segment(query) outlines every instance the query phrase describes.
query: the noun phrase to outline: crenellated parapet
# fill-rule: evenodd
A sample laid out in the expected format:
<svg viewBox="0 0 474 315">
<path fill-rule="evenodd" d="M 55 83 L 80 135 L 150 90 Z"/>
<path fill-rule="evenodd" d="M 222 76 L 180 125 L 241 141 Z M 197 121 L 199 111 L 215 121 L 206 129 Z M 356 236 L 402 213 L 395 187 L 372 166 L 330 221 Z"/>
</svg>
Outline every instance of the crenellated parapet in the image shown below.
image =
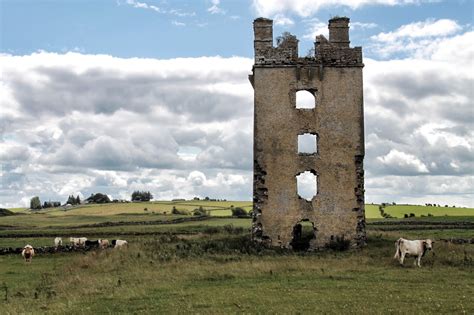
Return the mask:
<svg viewBox="0 0 474 315">
<path fill-rule="evenodd" d="M 273 66 L 280 65 L 284 66 L 299 65 L 318 65 L 334 67 L 363 67 L 361 47 L 357 47 L 351 48 L 349 38 L 349 18 L 343 17 L 339 17 L 329 20 L 329 40 L 322 35 L 316 36 L 315 47 L 315 56 L 298 57 L 298 40 L 295 35 L 287 34 L 283 35 L 275 47 L 273 44 L 273 22 L 271 19 L 259 18 L 254 21 L 254 40 L 255 66 Z"/>
</svg>

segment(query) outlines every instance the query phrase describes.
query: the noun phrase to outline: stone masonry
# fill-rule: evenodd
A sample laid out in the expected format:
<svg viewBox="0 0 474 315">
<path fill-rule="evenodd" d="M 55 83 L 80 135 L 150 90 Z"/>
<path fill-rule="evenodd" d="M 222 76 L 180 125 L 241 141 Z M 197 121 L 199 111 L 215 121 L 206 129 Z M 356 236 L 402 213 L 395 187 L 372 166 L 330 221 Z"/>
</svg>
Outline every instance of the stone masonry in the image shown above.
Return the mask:
<svg viewBox="0 0 474 315">
<path fill-rule="evenodd" d="M 298 57 L 298 41 L 296 37 L 288 34 L 281 38 L 277 47 L 273 47 L 273 20 L 258 17 L 254 22 L 254 40 L 255 62 L 249 79 L 254 89 L 254 201 L 252 235 L 254 240 L 285 248 L 291 248 L 296 236 L 300 238 L 302 222 L 310 222 L 312 233 L 307 250 L 322 248 L 337 240 L 349 241 L 352 247 L 365 246 L 364 173 L 363 166 L 364 150 L 363 89 L 362 71 L 363 67 L 361 47 L 350 48 L 349 43 L 349 18 L 337 17 L 329 20 L 329 40 L 322 35 L 316 37 L 314 56 Z M 316 176 L 317 194 L 309 201 L 300 197 L 297 190 L 297 176 L 307 171 Z M 298 152 L 298 136 L 303 134 L 316 135 L 316 151 L 311 154 Z M 297 91 L 309 91 L 314 97 L 315 107 L 311 109 L 296 109 L 296 95 Z"/>
</svg>

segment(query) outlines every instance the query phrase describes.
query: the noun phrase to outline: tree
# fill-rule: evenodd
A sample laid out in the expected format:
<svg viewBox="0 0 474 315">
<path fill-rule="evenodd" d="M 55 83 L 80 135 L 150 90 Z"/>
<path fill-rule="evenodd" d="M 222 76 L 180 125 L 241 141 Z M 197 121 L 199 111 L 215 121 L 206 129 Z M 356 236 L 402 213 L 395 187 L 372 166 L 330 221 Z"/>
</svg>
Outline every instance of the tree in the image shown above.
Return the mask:
<svg viewBox="0 0 474 315">
<path fill-rule="evenodd" d="M 76 203 L 76 198 L 72 195 L 71 194 L 68 198 L 68 199 L 66 203 L 67 204 L 75 205 Z"/>
<path fill-rule="evenodd" d="M 88 202 L 91 203 L 109 203 L 111 202 L 110 198 L 106 195 L 101 193 L 97 193 L 95 194 L 91 194 L 91 196 L 85 200 Z"/>
<path fill-rule="evenodd" d="M 42 209 L 41 202 L 38 196 L 34 196 L 36 197 L 31 198 L 30 203 L 30 209 L 37 210 L 38 210 Z"/>
<path fill-rule="evenodd" d="M 81 202 L 79 195 L 77 195 L 76 200 L 76 204 L 80 204 Z"/>
<path fill-rule="evenodd" d="M 151 191 L 135 191 L 132 193 L 131 200 L 134 201 L 140 201 L 147 202 L 153 199 L 153 195 L 149 192 Z"/>
</svg>

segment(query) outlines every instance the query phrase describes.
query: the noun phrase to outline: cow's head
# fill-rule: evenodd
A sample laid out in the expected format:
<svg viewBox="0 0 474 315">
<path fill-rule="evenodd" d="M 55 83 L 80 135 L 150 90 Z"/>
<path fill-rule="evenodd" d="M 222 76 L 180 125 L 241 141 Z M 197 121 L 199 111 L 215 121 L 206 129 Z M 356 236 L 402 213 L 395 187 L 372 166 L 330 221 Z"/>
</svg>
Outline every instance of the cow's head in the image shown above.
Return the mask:
<svg viewBox="0 0 474 315">
<path fill-rule="evenodd" d="M 427 240 L 423 240 L 423 245 L 425 250 L 432 250 L 432 247 L 434 243 L 435 242 L 430 239 L 425 239 Z"/>
</svg>

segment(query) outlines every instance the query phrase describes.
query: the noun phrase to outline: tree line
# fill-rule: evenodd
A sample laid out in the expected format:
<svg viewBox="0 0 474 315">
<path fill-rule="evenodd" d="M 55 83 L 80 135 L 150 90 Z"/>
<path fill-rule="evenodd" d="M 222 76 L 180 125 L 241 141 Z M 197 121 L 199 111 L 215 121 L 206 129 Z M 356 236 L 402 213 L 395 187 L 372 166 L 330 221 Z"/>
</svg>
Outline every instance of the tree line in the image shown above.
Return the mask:
<svg viewBox="0 0 474 315">
<path fill-rule="evenodd" d="M 39 196 L 35 196 L 30 199 L 30 209 L 35 210 L 39 210 L 48 208 L 59 207 L 61 206 L 61 202 L 57 201 L 46 201 L 42 204 Z M 101 193 L 94 193 L 89 197 L 84 200 L 84 203 L 96 203 L 100 204 L 104 203 L 119 202 L 117 199 L 111 200 L 109 196 L 105 194 Z M 153 199 L 153 194 L 149 191 L 134 191 L 131 196 L 131 200 L 137 202 L 147 202 Z M 62 205 L 66 206 L 70 205 L 71 206 L 79 205 L 83 203 L 79 195 L 75 196 L 73 195 L 69 195 L 67 201 Z"/>
</svg>

